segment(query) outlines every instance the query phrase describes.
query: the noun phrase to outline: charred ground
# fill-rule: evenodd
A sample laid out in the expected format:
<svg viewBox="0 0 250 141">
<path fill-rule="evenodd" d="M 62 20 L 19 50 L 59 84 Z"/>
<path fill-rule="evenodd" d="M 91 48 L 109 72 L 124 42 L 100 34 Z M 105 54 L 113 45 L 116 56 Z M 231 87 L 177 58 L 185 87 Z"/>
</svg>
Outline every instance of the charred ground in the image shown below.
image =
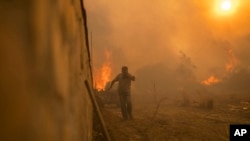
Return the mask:
<svg viewBox="0 0 250 141">
<path fill-rule="evenodd" d="M 155 102 L 152 98 L 144 99 L 143 100 L 140 94 L 135 93 L 133 96 L 134 116 L 135 120 L 122 121 L 119 107 L 108 104 L 101 108 L 102 113 L 111 137 L 114 141 L 202 141 L 209 141 L 213 140 L 220 141 L 227 141 L 229 138 L 229 124 L 250 124 L 250 98 L 249 93 L 233 93 L 214 95 L 213 100 L 213 104 L 209 106 L 205 103 L 210 100 L 208 99 L 201 98 L 194 100 L 194 97 L 187 95 L 190 100 L 188 104 L 184 104 L 185 102 L 181 94 L 174 97 L 159 98 L 159 100 Z"/>
</svg>

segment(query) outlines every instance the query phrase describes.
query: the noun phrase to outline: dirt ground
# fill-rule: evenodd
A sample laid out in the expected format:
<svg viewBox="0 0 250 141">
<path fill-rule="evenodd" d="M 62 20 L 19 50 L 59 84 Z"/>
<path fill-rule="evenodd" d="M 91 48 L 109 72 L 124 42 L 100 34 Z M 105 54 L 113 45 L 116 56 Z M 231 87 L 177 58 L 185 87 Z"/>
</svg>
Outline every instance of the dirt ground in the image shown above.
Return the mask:
<svg viewBox="0 0 250 141">
<path fill-rule="evenodd" d="M 114 105 L 105 105 L 101 110 L 110 135 L 112 140 L 117 141 L 229 141 L 229 124 L 250 124 L 250 95 L 233 95 L 225 95 L 214 98 L 214 103 L 213 108 L 207 109 L 193 102 L 188 105 L 183 106 L 180 101 L 173 99 L 167 99 L 157 103 L 141 102 L 133 101 L 133 106 L 134 120 L 123 121 L 121 118 L 120 108 Z"/>
</svg>

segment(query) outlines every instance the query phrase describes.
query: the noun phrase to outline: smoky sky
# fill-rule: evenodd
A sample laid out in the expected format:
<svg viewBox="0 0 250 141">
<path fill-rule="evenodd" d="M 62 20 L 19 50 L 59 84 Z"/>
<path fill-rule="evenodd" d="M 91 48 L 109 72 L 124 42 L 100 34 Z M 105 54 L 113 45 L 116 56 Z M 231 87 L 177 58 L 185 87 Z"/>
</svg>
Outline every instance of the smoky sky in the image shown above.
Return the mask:
<svg viewBox="0 0 250 141">
<path fill-rule="evenodd" d="M 193 79 L 197 81 L 201 81 L 214 74 L 219 76 L 225 74 L 225 64 L 229 63 L 230 57 L 227 52 L 231 48 L 239 63 L 237 67 L 249 69 L 250 63 L 250 57 L 248 53 L 250 49 L 250 2 L 247 0 L 240 0 L 236 11 L 229 15 L 219 15 L 214 12 L 214 2 L 220 0 L 158 0 L 154 1 L 144 0 L 111 0 L 107 1 L 103 0 L 85 0 L 86 5 L 88 21 L 89 34 L 91 34 L 91 46 L 93 53 L 94 67 L 99 68 L 105 59 L 105 51 L 110 51 L 113 72 L 112 77 L 120 72 L 120 67 L 124 65 L 128 66 L 131 73 L 138 74 L 153 75 L 148 72 L 157 73 L 157 67 L 166 71 L 158 73 L 162 75 L 174 74 L 179 76 L 182 74 L 187 74 Z M 187 60 L 183 62 L 183 56 Z M 182 80 L 187 77 L 183 75 Z M 143 72 L 145 69 L 148 71 Z"/>
</svg>

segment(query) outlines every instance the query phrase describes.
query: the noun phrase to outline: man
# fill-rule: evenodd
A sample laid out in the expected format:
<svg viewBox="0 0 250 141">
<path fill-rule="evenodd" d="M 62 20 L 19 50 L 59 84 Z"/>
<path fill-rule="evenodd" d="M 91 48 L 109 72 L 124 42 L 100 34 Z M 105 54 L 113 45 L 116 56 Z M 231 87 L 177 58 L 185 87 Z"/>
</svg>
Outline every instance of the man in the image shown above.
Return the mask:
<svg viewBox="0 0 250 141">
<path fill-rule="evenodd" d="M 116 82 L 120 83 L 118 85 L 118 91 L 120 99 L 121 105 L 121 110 L 124 121 L 125 120 L 129 119 L 133 119 L 132 112 L 131 94 L 131 81 L 135 81 L 135 77 L 128 73 L 128 68 L 127 66 L 123 66 L 121 70 L 122 70 L 122 72 L 116 76 L 114 80 L 112 81 L 109 89 L 111 89 L 114 83 Z"/>
</svg>

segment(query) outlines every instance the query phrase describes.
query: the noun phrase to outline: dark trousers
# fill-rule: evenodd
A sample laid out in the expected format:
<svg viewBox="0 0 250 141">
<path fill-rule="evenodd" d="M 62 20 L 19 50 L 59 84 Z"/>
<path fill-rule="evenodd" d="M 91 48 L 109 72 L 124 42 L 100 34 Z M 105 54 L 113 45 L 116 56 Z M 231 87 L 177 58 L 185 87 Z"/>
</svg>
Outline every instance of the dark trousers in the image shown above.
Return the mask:
<svg viewBox="0 0 250 141">
<path fill-rule="evenodd" d="M 121 105 L 121 110 L 123 119 L 128 119 L 128 118 L 132 119 L 133 118 L 132 113 L 132 108 L 131 97 L 129 92 L 119 92 L 119 94 Z"/>
</svg>

